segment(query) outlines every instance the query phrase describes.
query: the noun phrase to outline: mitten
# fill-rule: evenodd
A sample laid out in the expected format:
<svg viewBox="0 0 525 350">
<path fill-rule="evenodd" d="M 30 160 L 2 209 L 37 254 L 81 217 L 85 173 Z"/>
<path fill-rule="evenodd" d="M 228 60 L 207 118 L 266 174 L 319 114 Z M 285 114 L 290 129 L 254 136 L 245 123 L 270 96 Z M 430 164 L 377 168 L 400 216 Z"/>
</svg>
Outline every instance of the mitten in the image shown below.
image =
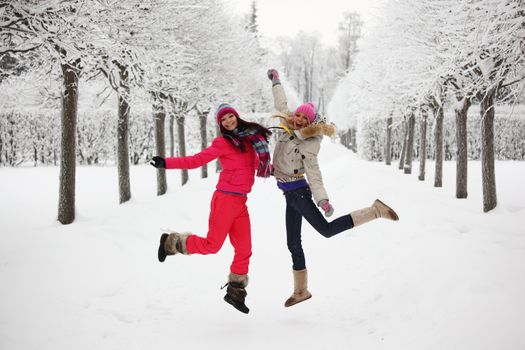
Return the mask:
<svg viewBox="0 0 525 350">
<path fill-rule="evenodd" d="M 166 164 L 165 159 L 159 156 L 154 156 L 150 162 L 150 164 L 156 168 L 161 168 L 165 169 L 166 168 Z"/>
<path fill-rule="evenodd" d="M 280 84 L 279 76 L 278 72 L 274 69 L 272 68 L 267 71 L 267 75 L 268 77 L 272 82 L 272 86 L 279 84 Z"/>
<path fill-rule="evenodd" d="M 329 217 L 333 214 L 334 210 L 333 206 L 330 204 L 328 200 L 324 199 L 319 202 L 319 207 L 321 207 L 325 213 L 323 214 L 327 217 Z"/>
</svg>

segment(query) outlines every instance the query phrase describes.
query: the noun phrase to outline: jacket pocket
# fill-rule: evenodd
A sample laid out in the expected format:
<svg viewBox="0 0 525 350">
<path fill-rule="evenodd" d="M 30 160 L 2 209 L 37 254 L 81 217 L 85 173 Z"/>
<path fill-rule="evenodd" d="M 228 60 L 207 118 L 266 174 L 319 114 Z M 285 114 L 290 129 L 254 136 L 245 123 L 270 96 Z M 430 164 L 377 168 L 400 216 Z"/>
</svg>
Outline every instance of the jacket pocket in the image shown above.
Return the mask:
<svg viewBox="0 0 525 350">
<path fill-rule="evenodd" d="M 254 175 L 255 170 L 252 172 L 246 169 L 247 170 L 238 170 L 231 173 L 228 179 L 228 183 L 235 186 L 239 186 L 249 184 L 250 180 Z"/>
</svg>

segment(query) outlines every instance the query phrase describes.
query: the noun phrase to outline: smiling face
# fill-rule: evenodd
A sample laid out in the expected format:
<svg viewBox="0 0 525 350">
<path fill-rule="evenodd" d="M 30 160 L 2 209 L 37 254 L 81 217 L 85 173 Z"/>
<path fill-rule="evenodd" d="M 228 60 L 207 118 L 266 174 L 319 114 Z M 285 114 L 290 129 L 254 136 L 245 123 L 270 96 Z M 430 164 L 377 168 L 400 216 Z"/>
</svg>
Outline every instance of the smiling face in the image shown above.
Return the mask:
<svg viewBox="0 0 525 350">
<path fill-rule="evenodd" d="M 232 131 L 236 129 L 238 125 L 238 121 L 236 116 L 232 113 L 228 113 L 224 115 L 223 115 L 220 120 L 222 127 L 229 131 Z"/>
<path fill-rule="evenodd" d="M 299 112 L 295 112 L 291 117 L 291 122 L 293 129 L 297 130 L 305 127 L 310 124 L 309 118 L 303 113 Z"/>
</svg>

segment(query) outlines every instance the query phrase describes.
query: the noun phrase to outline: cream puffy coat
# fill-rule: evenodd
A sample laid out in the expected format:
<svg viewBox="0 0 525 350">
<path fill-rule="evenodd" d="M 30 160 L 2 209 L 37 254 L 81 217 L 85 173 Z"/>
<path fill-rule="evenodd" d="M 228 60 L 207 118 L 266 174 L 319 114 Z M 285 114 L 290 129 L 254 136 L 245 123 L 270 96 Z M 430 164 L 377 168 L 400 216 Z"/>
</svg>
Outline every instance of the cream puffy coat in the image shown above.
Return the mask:
<svg viewBox="0 0 525 350">
<path fill-rule="evenodd" d="M 287 121 L 287 117 L 290 113 L 288 108 L 285 93 L 280 83 L 272 87 L 275 108 L 281 113 L 282 125 L 285 130 L 278 138 L 273 157 L 273 174 L 277 180 L 286 182 L 298 180 L 306 175 L 315 203 L 319 204 L 320 200 L 329 199 L 323 183 L 322 176 L 317 157 L 320 149 L 320 145 L 323 135 L 331 136 L 335 133 L 335 129 L 333 125 L 322 123 L 312 124 L 299 130 L 292 130 Z"/>
</svg>

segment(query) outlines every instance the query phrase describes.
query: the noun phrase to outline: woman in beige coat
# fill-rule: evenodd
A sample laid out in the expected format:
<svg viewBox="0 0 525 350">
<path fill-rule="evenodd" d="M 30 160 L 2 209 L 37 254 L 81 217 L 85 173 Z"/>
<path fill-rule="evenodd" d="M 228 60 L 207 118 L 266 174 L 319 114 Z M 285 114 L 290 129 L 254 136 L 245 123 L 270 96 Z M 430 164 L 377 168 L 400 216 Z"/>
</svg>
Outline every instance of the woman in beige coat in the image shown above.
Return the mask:
<svg viewBox="0 0 525 350">
<path fill-rule="evenodd" d="M 308 299 L 312 296 L 307 287 L 307 272 L 304 253 L 301 242 L 301 226 L 303 217 L 323 236 L 329 238 L 341 232 L 378 218 L 383 218 L 391 220 L 399 220 L 394 210 L 379 200 L 375 200 L 372 206 L 355 211 L 329 222 L 323 216 L 319 208 L 323 210 L 326 217 L 332 216 L 334 210 L 324 186 L 317 157 L 323 136 L 333 136 L 335 132 L 334 126 L 323 121 L 317 116 L 313 103 L 309 102 L 301 105 L 292 113 L 288 108 L 285 94 L 279 80 L 278 72 L 271 68 L 268 72 L 268 78 L 272 81 L 272 89 L 275 107 L 279 112 L 282 121 L 280 127 L 284 130 L 278 138 L 273 157 L 273 174 L 286 199 L 286 219 L 287 245 L 293 261 L 294 293 L 285 301 L 285 308 Z"/>
</svg>

